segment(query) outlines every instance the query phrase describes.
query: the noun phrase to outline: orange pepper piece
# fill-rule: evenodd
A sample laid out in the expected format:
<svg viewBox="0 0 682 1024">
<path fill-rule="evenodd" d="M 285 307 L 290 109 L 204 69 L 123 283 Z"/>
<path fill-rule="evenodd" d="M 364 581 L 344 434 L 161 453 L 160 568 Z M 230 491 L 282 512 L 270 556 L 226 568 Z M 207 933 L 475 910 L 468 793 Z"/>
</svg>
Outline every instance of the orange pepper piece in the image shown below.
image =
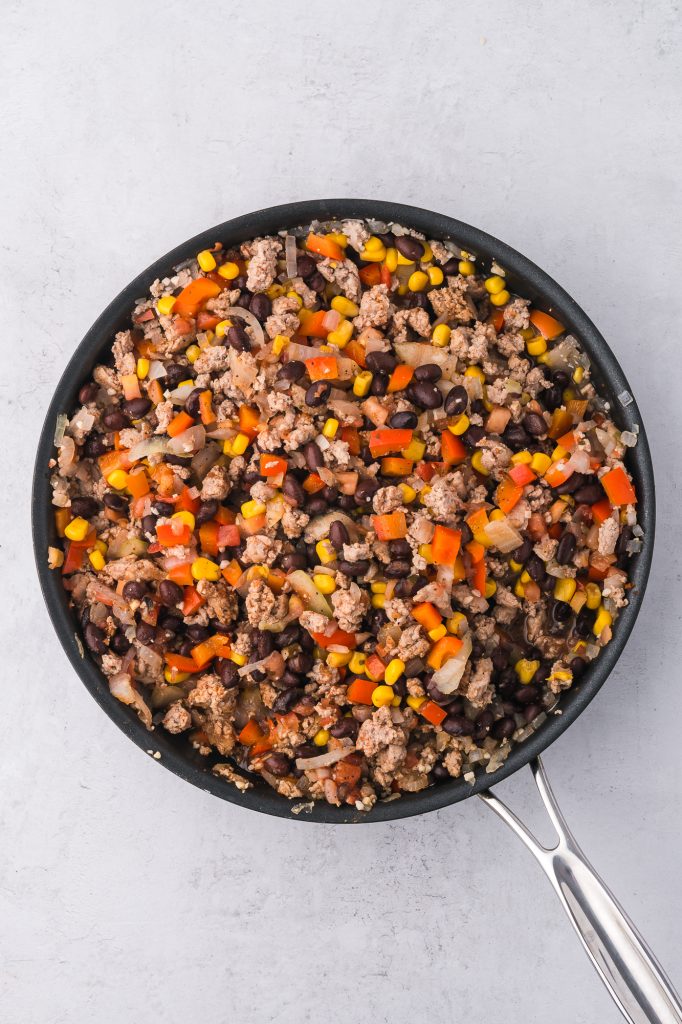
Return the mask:
<svg viewBox="0 0 682 1024">
<path fill-rule="evenodd" d="M 450 565 L 454 566 L 455 561 L 459 553 L 461 541 L 461 532 L 444 526 L 438 523 L 435 527 L 434 534 L 431 543 L 431 550 L 433 562 L 437 565 Z"/>
<path fill-rule="evenodd" d="M 377 536 L 380 541 L 388 541 L 405 537 L 407 533 L 407 526 L 405 514 L 400 509 L 389 514 L 371 516 L 372 523 Z"/>
<path fill-rule="evenodd" d="M 387 389 L 388 393 L 392 393 L 396 391 L 405 389 L 411 381 L 414 374 L 414 368 L 408 365 L 400 364 L 394 369 L 390 377 Z M 376 266 L 376 264 L 371 265 Z"/>
<path fill-rule="evenodd" d="M 179 294 L 174 303 L 172 313 L 182 317 L 195 317 L 201 307 L 208 299 L 217 297 L 222 289 L 216 282 L 205 277 L 200 277 L 190 282 Z"/>
<path fill-rule="evenodd" d="M 356 678 L 349 686 L 347 690 L 347 698 L 350 703 L 356 703 L 370 705 L 372 704 L 372 694 L 377 685 L 377 682 L 362 678 Z"/>
<path fill-rule="evenodd" d="M 552 340 L 564 332 L 565 328 L 557 319 L 542 311 L 534 309 L 530 311 L 529 320 L 545 339 Z"/>
<path fill-rule="evenodd" d="M 448 635 L 443 637 L 434 644 L 426 659 L 428 664 L 432 669 L 437 670 L 451 657 L 457 654 L 461 648 L 463 644 L 462 640 L 458 637 L 453 635 Z"/>
<path fill-rule="evenodd" d="M 166 431 L 169 437 L 176 437 L 194 425 L 194 419 L 185 412 L 181 411 L 171 420 L 166 429 Z"/>
<path fill-rule="evenodd" d="M 327 236 L 321 235 L 317 235 L 311 232 L 308 236 L 305 243 L 306 247 L 309 251 L 314 252 L 329 258 L 341 261 L 345 259 L 345 255 L 340 245 L 332 239 Z"/>
<path fill-rule="evenodd" d="M 326 380 L 338 378 L 338 364 L 335 356 L 321 356 L 306 360 L 305 364 L 309 374 L 311 381 Z"/>
<path fill-rule="evenodd" d="M 606 493 L 611 503 L 618 506 L 629 504 L 635 504 L 637 500 L 636 493 L 623 467 L 617 466 L 600 478 L 600 482 Z"/>
</svg>

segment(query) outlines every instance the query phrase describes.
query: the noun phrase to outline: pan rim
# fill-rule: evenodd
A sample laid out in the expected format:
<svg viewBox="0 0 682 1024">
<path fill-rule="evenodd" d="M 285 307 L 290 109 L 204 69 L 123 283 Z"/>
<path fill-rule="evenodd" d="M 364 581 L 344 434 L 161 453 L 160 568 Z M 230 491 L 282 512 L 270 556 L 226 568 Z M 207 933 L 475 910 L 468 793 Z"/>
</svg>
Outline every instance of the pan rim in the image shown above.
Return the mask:
<svg viewBox="0 0 682 1024">
<path fill-rule="evenodd" d="M 628 380 L 603 336 L 581 307 L 552 277 L 518 251 L 484 231 L 448 216 L 417 207 L 378 200 L 349 198 L 310 200 L 274 206 L 225 221 L 198 233 L 152 263 L 121 290 L 90 327 L 75 350 L 54 391 L 38 440 L 31 501 L 33 544 L 40 585 L 53 626 L 76 674 L 110 719 L 143 751 L 158 750 L 161 764 L 184 780 L 233 804 L 283 818 L 320 823 L 349 824 L 381 822 L 409 817 L 456 803 L 486 789 L 519 770 L 564 733 L 601 689 L 624 649 L 641 608 L 653 557 L 655 526 L 655 487 L 653 464 L 642 418 Z M 494 259 L 505 268 L 511 282 L 519 282 L 518 290 L 557 315 L 578 338 L 614 401 L 614 417 L 623 428 L 639 430 L 637 446 L 629 452 L 628 463 L 639 493 L 638 517 L 645 534 L 642 551 L 632 560 L 630 601 L 616 620 L 613 639 L 590 666 L 579 684 L 564 693 L 561 715 L 549 716 L 533 735 L 514 748 L 503 765 L 491 775 L 478 774 L 473 785 L 460 778 L 376 806 L 368 812 L 316 802 L 312 809 L 296 813 L 297 802 L 286 801 L 263 782 L 244 792 L 188 760 L 159 730 L 149 733 L 131 710 L 110 696 L 104 677 L 90 657 L 83 654 L 59 575 L 47 569 L 46 550 L 53 534 L 48 463 L 54 452 L 53 437 L 56 414 L 72 407 L 80 383 L 110 347 L 115 332 L 129 315 L 133 300 L 146 292 L 153 279 L 165 276 L 172 267 L 218 239 L 235 242 L 320 220 L 346 219 L 355 217 L 402 223 L 424 232 L 429 238 L 449 238 L 488 261 Z M 633 398 L 627 406 L 616 405 L 615 397 L 627 391 Z"/>
</svg>

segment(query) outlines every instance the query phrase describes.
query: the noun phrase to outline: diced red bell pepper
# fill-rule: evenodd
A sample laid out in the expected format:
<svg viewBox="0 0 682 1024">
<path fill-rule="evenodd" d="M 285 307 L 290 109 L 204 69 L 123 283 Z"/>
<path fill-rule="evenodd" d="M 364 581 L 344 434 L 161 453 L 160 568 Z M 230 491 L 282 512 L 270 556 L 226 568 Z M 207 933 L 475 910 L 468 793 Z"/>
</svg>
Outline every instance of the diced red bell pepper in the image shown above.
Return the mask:
<svg viewBox="0 0 682 1024">
<path fill-rule="evenodd" d="M 255 437 L 257 432 L 257 428 L 260 423 L 260 413 L 257 408 L 241 405 L 239 408 L 239 423 L 240 431 L 244 433 L 251 438 Z"/>
<path fill-rule="evenodd" d="M 187 511 L 195 515 L 198 511 L 200 504 L 200 499 L 191 495 L 189 488 L 185 484 L 176 499 L 175 504 L 176 511 Z"/>
<path fill-rule="evenodd" d="M 229 584 L 234 587 L 237 585 L 243 574 L 243 570 L 240 564 L 234 559 L 232 559 L 229 564 L 222 569 L 222 575 Z"/>
<path fill-rule="evenodd" d="M 349 686 L 347 690 L 347 700 L 351 703 L 370 705 L 372 704 L 372 694 L 377 685 L 377 683 L 368 679 L 362 678 L 356 678 Z"/>
<path fill-rule="evenodd" d="M 327 635 L 321 632 L 313 632 L 311 635 L 317 645 L 325 649 L 334 646 L 343 646 L 349 649 L 355 649 L 357 645 L 357 640 L 356 635 L 337 628 L 332 634 Z"/>
<path fill-rule="evenodd" d="M 483 544 L 475 540 L 472 540 L 465 545 L 466 550 L 469 554 L 472 564 L 476 564 L 484 559 L 486 549 Z"/>
<path fill-rule="evenodd" d="M 371 454 L 376 457 L 402 451 L 409 446 L 413 438 L 413 430 L 409 429 L 400 429 L 381 428 L 370 431 L 368 440 Z"/>
<path fill-rule="evenodd" d="M 450 465 L 460 463 L 466 459 L 467 453 L 465 446 L 460 439 L 449 430 L 446 430 L 441 433 L 441 450 L 442 458 L 445 463 Z"/>
<path fill-rule="evenodd" d="M 553 411 L 548 432 L 549 437 L 556 440 L 570 430 L 573 425 L 573 421 L 571 416 L 564 407 L 559 407 Z"/>
<path fill-rule="evenodd" d="M 359 274 L 360 279 L 365 286 L 372 287 L 381 283 L 381 269 L 378 263 L 370 263 L 360 269 Z"/>
<path fill-rule="evenodd" d="M 149 479 L 145 471 L 142 469 L 129 473 L 127 483 L 127 488 L 134 499 L 141 498 L 148 494 L 150 489 L 149 484 Z"/>
<path fill-rule="evenodd" d="M 221 286 L 205 277 L 200 277 L 190 282 L 181 292 L 174 302 L 172 313 L 182 317 L 195 317 L 201 307 L 208 299 L 217 297 L 221 291 Z"/>
<path fill-rule="evenodd" d="M 98 458 L 98 463 L 103 476 L 107 479 L 113 471 L 119 469 L 128 472 L 132 466 L 129 456 L 129 452 L 125 449 L 115 451 L 106 453 Z"/>
<path fill-rule="evenodd" d="M 353 755 L 349 755 L 349 757 L 337 762 L 332 769 L 332 778 L 337 785 L 347 785 L 353 787 L 359 782 L 362 772 L 361 765 L 354 762 L 350 759 Z"/>
<path fill-rule="evenodd" d="M 623 467 L 617 466 L 600 478 L 600 482 L 612 504 L 619 506 L 637 503 L 637 498 L 636 493 Z"/>
<path fill-rule="evenodd" d="M 398 510 L 391 513 L 380 515 L 371 516 L 372 523 L 377 536 L 380 541 L 388 541 L 405 537 L 407 533 L 407 526 L 405 514 L 402 510 Z"/>
<path fill-rule="evenodd" d="M 212 391 L 206 390 L 199 394 L 199 408 L 201 421 L 205 426 L 209 426 L 216 421 L 216 416 L 212 404 Z"/>
<path fill-rule="evenodd" d="M 265 735 L 259 725 L 255 718 L 250 718 L 240 732 L 238 736 L 239 742 L 246 746 L 253 746 L 257 741 L 262 740 Z"/>
<path fill-rule="evenodd" d="M 537 479 L 535 472 L 531 469 L 529 465 L 525 463 L 521 463 L 513 466 L 509 472 L 508 475 L 516 484 L 523 488 L 523 487 Z"/>
<path fill-rule="evenodd" d="M 192 657 L 199 668 L 204 668 L 217 656 L 228 657 L 230 652 L 230 645 L 229 638 L 219 633 L 195 646 L 192 650 Z"/>
<path fill-rule="evenodd" d="M 381 471 L 382 475 L 395 477 L 406 476 L 412 472 L 414 465 L 412 461 L 403 458 L 395 457 L 387 457 L 382 459 L 381 466 Z"/>
<path fill-rule="evenodd" d="M 303 337 L 314 337 L 326 339 L 330 329 L 326 327 L 324 323 L 327 311 L 321 310 L 311 313 L 308 311 L 300 310 L 300 324 L 297 333 Z"/>
<path fill-rule="evenodd" d="M 485 594 L 487 575 L 485 559 L 482 559 L 474 564 L 472 575 L 471 584 L 473 589 L 477 590 L 479 594 L 483 597 Z"/>
<path fill-rule="evenodd" d="M 221 320 L 221 317 L 207 311 L 200 311 L 197 316 L 196 325 L 198 331 L 205 331 L 214 330 L 217 325 Z"/>
<path fill-rule="evenodd" d="M 343 351 L 343 355 L 353 360 L 362 368 L 366 368 L 366 352 L 364 346 L 356 339 L 352 339 L 345 347 Z"/>
<path fill-rule="evenodd" d="M 265 477 L 275 477 L 280 475 L 286 473 L 288 467 L 288 463 L 286 459 L 270 454 L 261 454 L 260 459 L 260 474 Z"/>
<path fill-rule="evenodd" d="M 320 356 L 305 360 L 305 364 L 311 381 L 328 380 L 338 378 L 338 363 L 335 356 Z"/>
<path fill-rule="evenodd" d="M 494 312 L 491 316 L 490 320 L 495 330 L 498 334 L 503 330 L 504 324 L 504 315 L 503 310 L 499 309 Z"/>
<path fill-rule="evenodd" d="M 381 283 L 385 285 L 390 292 L 391 287 L 392 283 L 392 274 L 384 262 L 381 265 Z"/>
<path fill-rule="evenodd" d="M 217 536 L 217 548 L 220 549 L 227 547 L 238 547 L 241 542 L 241 534 L 239 528 L 234 524 L 219 524 Z"/>
<path fill-rule="evenodd" d="M 173 653 L 167 653 L 164 659 L 167 666 L 173 671 L 193 674 L 198 671 L 197 664 L 193 658 Z"/>
<path fill-rule="evenodd" d="M 217 522 L 213 521 L 208 521 L 200 525 L 199 530 L 199 540 L 202 551 L 207 555 L 218 556 L 218 535 L 221 528 Z M 227 529 L 234 529 L 234 527 L 227 527 Z"/>
<path fill-rule="evenodd" d="M 444 526 L 438 523 L 435 527 L 433 537 L 431 543 L 431 553 L 434 564 L 439 565 L 450 565 L 454 566 L 455 561 L 459 553 L 461 541 L 461 532 Z"/>
<path fill-rule="evenodd" d="M 189 561 L 173 566 L 168 572 L 168 578 L 172 581 L 181 585 L 189 587 L 193 586 L 193 578 L 191 572 L 191 561 Z"/>
<path fill-rule="evenodd" d="M 608 498 L 604 498 L 591 506 L 591 509 L 594 522 L 600 525 L 608 518 L 612 515 L 613 507 Z"/>
<path fill-rule="evenodd" d="M 390 376 L 387 390 L 389 394 L 400 390 L 404 390 L 410 383 L 414 374 L 414 367 L 402 364 L 395 367 Z"/>
<path fill-rule="evenodd" d="M 326 486 L 318 474 L 312 473 L 307 476 L 302 485 L 307 494 L 315 494 Z"/>
<path fill-rule="evenodd" d="M 549 486 L 554 488 L 559 487 L 569 479 L 572 473 L 566 471 L 564 462 L 560 461 L 551 465 L 545 473 L 543 478 Z"/>
<path fill-rule="evenodd" d="M 187 585 L 184 589 L 184 595 L 182 609 L 183 616 L 192 616 L 205 602 L 205 598 L 199 593 L 194 585 Z M 190 576 L 191 579 L 191 571 Z"/>
<path fill-rule="evenodd" d="M 375 653 L 373 653 L 367 657 L 365 667 L 368 676 L 377 683 L 383 679 L 385 674 L 386 665 L 382 659 Z"/>
<path fill-rule="evenodd" d="M 416 473 L 424 482 L 428 483 L 433 477 L 435 473 L 435 464 L 428 462 L 420 462 L 416 468 Z"/>
<path fill-rule="evenodd" d="M 360 455 L 361 447 L 361 441 L 359 432 L 356 427 L 348 426 L 341 428 L 341 440 L 348 444 L 350 454 L 356 456 Z"/>
<path fill-rule="evenodd" d="M 136 398 L 140 398 L 141 394 L 139 380 L 136 373 L 120 375 L 120 381 L 126 401 L 132 400 Z"/>
<path fill-rule="evenodd" d="M 433 725 L 439 725 L 444 721 L 447 716 L 447 712 L 432 700 L 428 700 L 419 706 L 418 713 Z"/>
<path fill-rule="evenodd" d="M 157 525 L 156 533 L 159 544 L 165 547 L 172 547 L 177 545 L 186 546 L 190 543 L 192 532 L 188 525 L 177 520 L 171 523 Z"/>
</svg>

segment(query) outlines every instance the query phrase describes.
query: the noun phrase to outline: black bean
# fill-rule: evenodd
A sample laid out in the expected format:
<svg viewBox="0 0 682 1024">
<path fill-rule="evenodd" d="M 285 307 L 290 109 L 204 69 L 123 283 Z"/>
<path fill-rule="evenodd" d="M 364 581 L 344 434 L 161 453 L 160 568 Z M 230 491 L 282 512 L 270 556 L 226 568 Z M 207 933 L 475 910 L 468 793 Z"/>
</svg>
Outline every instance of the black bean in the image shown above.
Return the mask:
<svg viewBox="0 0 682 1024">
<path fill-rule="evenodd" d="M 500 696 L 507 698 L 511 697 L 518 686 L 518 676 L 512 667 L 506 667 L 501 670 L 496 683 L 496 689 Z"/>
<path fill-rule="evenodd" d="M 616 556 L 623 557 L 628 556 L 627 546 L 632 540 L 634 536 L 632 528 L 626 524 L 622 529 L 618 538 L 615 549 Z"/>
<path fill-rule="evenodd" d="M 466 411 L 469 401 L 468 393 L 464 387 L 460 385 L 456 385 L 448 393 L 445 399 L 444 408 L 445 413 L 449 416 L 453 416 L 460 415 Z"/>
<path fill-rule="evenodd" d="M 111 450 L 112 446 L 107 441 L 106 437 L 102 434 L 94 434 L 89 436 L 85 442 L 83 449 L 84 456 L 92 459 L 97 458 Z"/>
<path fill-rule="evenodd" d="M 496 739 L 501 739 L 510 738 L 516 729 L 515 720 L 511 717 L 503 717 L 495 722 L 491 729 L 491 735 Z"/>
<path fill-rule="evenodd" d="M 185 410 L 190 417 L 198 418 L 200 414 L 199 398 L 205 389 L 203 388 L 194 388 L 185 401 Z"/>
<path fill-rule="evenodd" d="M 237 686 L 240 679 L 237 667 L 235 663 L 228 659 L 220 659 L 218 665 L 218 675 L 223 686 L 229 689 Z"/>
<path fill-rule="evenodd" d="M 304 695 L 302 689 L 298 688 L 291 688 L 279 694 L 273 703 L 273 710 L 277 713 L 286 713 L 300 701 Z"/>
<path fill-rule="evenodd" d="M 543 406 L 549 411 L 553 411 L 563 404 L 563 397 L 562 388 L 557 385 L 552 385 L 551 387 L 543 390 L 538 394 L 538 399 Z"/>
<path fill-rule="evenodd" d="M 189 639 L 185 639 L 181 644 L 177 652 L 184 657 L 192 657 L 192 650 L 195 645 L 194 641 Z"/>
<path fill-rule="evenodd" d="M 316 271 L 316 263 L 311 256 L 304 254 L 297 256 L 297 276 L 299 276 L 306 280 Z"/>
<path fill-rule="evenodd" d="M 187 625 L 186 630 L 187 637 L 196 644 L 201 643 L 209 638 L 211 632 L 208 627 L 198 623 Z"/>
<path fill-rule="evenodd" d="M 322 515 L 328 511 L 328 505 L 326 501 L 317 495 L 315 495 L 308 500 L 305 506 L 305 511 L 310 517 Z"/>
<path fill-rule="evenodd" d="M 142 517 L 141 524 L 143 532 L 148 535 L 155 535 L 156 529 L 157 517 L 151 514 L 149 514 Z"/>
<path fill-rule="evenodd" d="M 262 324 L 270 316 L 272 307 L 271 301 L 266 294 L 258 293 L 253 295 L 249 304 L 249 310 Z"/>
<path fill-rule="evenodd" d="M 564 624 L 570 620 L 572 616 L 572 610 L 570 604 L 564 601 L 554 601 L 551 610 L 552 618 L 555 623 L 560 625 Z"/>
<path fill-rule="evenodd" d="M 217 513 L 219 508 L 219 503 L 217 499 L 209 499 L 201 501 L 195 517 L 197 527 L 213 519 Z"/>
<path fill-rule="evenodd" d="M 276 685 L 282 688 L 293 688 L 300 687 L 303 683 L 301 677 L 287 668 L 286 668 L 283 674 L 276 680 Z"/>
<path fill-rule="evenodd" d="M 292 381 L 298 381 L 306 374 L 306 368 L 304 362 L 300 360 L 289 360 L 280 367 L 277 373 L 277 379 L 282 379 Z"/>
<path fill-rule="evenodd" d="M 158 592 L 159 598 L 164 605 L 168 607 L 175 607 L 183 601 L 184 595 L 182 587 L 174 581 L 166 579 L 161 581 L 159 585 Z"/>
<path fill-rule="evenodd" d="M 393 414 L 389 419 L 388 426 L 393 429 L 415 429 L 418 424 L 418 418 L 415 413 L 407 411 L 401 411 Z"/>
<path fill-rule="evenodd" d="M 605 495 L 601 484 L 597 482 L 593 482 L 585 485 L 576 490 L 574 494 L 574 498 L 577 504 L 594 504 L 603 499 Z"/>
<path fill-rule="evenodd" d="M 154 502 L 152 507 L 158 516 L 168 517 L 172 516 L 175 510 L 175 506 L 171 503 L 162 501 L 157 499 Z"/>
<path fill-rule="evenodd" d="M 414 377 L 415 381 L 427 381 L 433 383 L 437 382 L 442 376 L 442 371 L 440 365 L 433 363 L 425 363 L 415 368 Z"/>
<path fill-rule="evenodd" d="M 119 655 L 125 655 L 131 646 L 130 642 L 123 632 L 118 630 L 110 637 L 109 644 L 110 650 Z"/>
<path fill-rule="evenodd" d="M 456 715 L 461 713 L 463 709 L 463 705 L 461 699 L 455 694 L 446 694 L 440 691 L 431 679 L 425 681 L 424 686 L 429 697 L 435 702 L 442 705 L 448 705 L 448 713 L 451 715 Z"/>
<path fill-rule="evenodd" d="M 165 460 L 168 464 L 173 465 L 189 467 L 191 459 L 188 457 L 178 456 L 171 453 L 166 453 L 164 457 Z"/>
<path fill-rule="evenodd" d="M 526 724 L 531 722 L 543 711 L 542 705 L 538 703 L 531 703 L 524 707 L 522 714 Z"/>
<path fill-rule="evenodd" d="M 339 571 L 348 576 L 353 577 L 359 577 L 364 575 L 368 571 L 370 562 L 367 560 L 362 559 L 355 562 L 340 560 L 337 567 Z"/>
<path fill-rule="evenodd" d="M 338 739 L 345 738 L 355 739 L 359 729 L 359 724 L 353 717 L 344 717 L 330 727 L 330 732 L 332 736 Z"/>
<path fill-rule="evenodd" d="M 533 412 L 528 412 L 523 417 L 522 423 L 525 430 L 529 435 L 538 437 L 547 433 L 547 425 L 544 419 L 540 414 Z"/>
<path fill-rule="evenodd" d="M 99 391 L 99 386 L 94 382 L 89 382 L 81 387 L 78 396 L 79 401 L 83 406 L 93 401 L 94 401 Z"/>
<path fill-rule="evenodd" d="M 95 499 L 91 497 L 73 497 L 71 503 L 71 511 L 74 516 L 89 519 L 97 515 L 100 508 L 100 503 Z"/>
<path fill-rule="evenodd" d="M 409 292 L 404 299 L 407 308 L 419 308 L 428 309 L 429 305 L 429 299 L 426 293 L 420 292 Z"/>
<path fill-rule="evenodd" d="M 491 655 L 491 661 L 492 659 L 494 669 L 499 672 L 503 671 L 508 666 L 508 654 L 503 648 L 498 646 L 493 651 Z"/>
<path fill-rule="evenodd" d="M 354 497 L 358 505 L 362 505 L 370 503 L 374 495 L 380 488 L 380 484 L 374 477 L 367 477 L 361 479 L 357 485 Z"/>
<path fill-rule="evenodd" d="M 510 422 L 502 434 L 502 438 L 506 445 L 514 451 L 519 451 L 525 449 L 530 443 L 530 437 L 523 428 L 521 424 Z"/>
<path fill-rule="evenodd" d="M 384 573 L 387 578 L 392 579 L 402 579 L 408 577 L 411 571 L 411 561 L 393 561 L 384 567 Z"/>
<path fill-rule="evenodd" d="M 286 665 L 288 671 L 301 675 L 307 674 L 313 668 L 314 659 L 312 655 L 307 652 L 300 652 L 292 656 L 287 660 Z"/>
<path fill-rule="evenodd" d="M 479 441 L 483 439 L 485 435 L 485 431 L 483 427 L 476 424 L 471 424 L 461 436 L 461 439 L 466 446 L 470 448 L 475 448 Z"/>
<path fill-rule="evenodd" d="M 377 397 L 382 397 L 386 395 L 388 390 L 389 378 L 388 374 L 378 370 L 373 376 L 370 386 L 370 395 Z"/>
<path fill-rule="evenodd" d="M 119 431 L 130 426 L 130 419 L 123 411 L 114 407 L 110 407 L 102 414 L 102 422 L 107 429 L 111 431 Z"/>
<path fill-rule="evenodd" d="M 166 607 L 160 609 L 157 624 L 168 630 L 178 633 L 184 632 L 184 620 L 179 612 L 177 608 L 172 608 Z"/>
<path fill-rule="evenodd" d="M 576 617 L 575 631 L 578 636 L 585 638 L 591 634 L 595 619 L 595 612 L 587 607 L 583 607 Z"/>
<path fill-rule="evenodd" d="M 123 403 L 123 407 L 128 416 L 134 420 L 144 417 L 152 407 L 152 402 L 147 398 L 141 397 L 127 400 Z"/>
<path fill-rule="evenodd" d="M 532 553 L 525 563 L 526 570 L 534 581 L 538 583 L 545 579 L 547 574 L 544 562 L 541 560 L 537 554 Z"/>
<path fill-rule="evenodd" d="M 576 538 L 573 533 L 566 531 L 561 538 L 557 547 L 555 555 L 556 561 L 561 565 L 569 564 L 576 550 Z"/>
<path fill-rule="evenodd" d="M 453 256 L 445 262 L 442 268 L 444 275 L 449 276 L 455 276 L 459 274 L 459 259 Z"/>
<path fill-rule="evenodd" d="M 532 701 L 537 701 L 540 695 L 539 689 L 535 686 L 531 685 L 524 685 L 517 688 L 514 694 L 514 699 L 517 703 L 526 704 Z"/>
<path fill-rule="evenodd" d="M 471 404 L 471 412 L 484 417 L 487 415 L 487 410 L 484 402 L 480 399 L 475 399 Z"/>
<path fill-rule="evenodd" d="M 375 634 L 388 622 L 388 617 L 386 613 L 383 609 L 372 609 L 367 618 L 369 631 Z"/>
<path fill-rule="evenodd" d="M 148 645 L 152 643 L 156 640 L 156 627 L 144 621 L 138 623 L 136 630 L 136 637 L 138 641 L 144 645 Z"/>
<path fill-rule="evenodd" d="M 182 366 L 171 362 L 165 369 L 165 385 L 168 390 L 173 390 L 178 386 L 180 382 L 186 379 L 190 376 L 190 371 L 187 366 Z"/>
<path fill-rule="evenodd" d="M 290 572 L 297 569 L 305 569 L 307 566 L 307 559 L 306 555 L 298 552 L 293 552 L 285 554 L 281 558 L 281 563 L 282 569 L 286 572 Z"/>
<path fill-rule="evenodd" d="M 285 477 L 282 486 L 282 491 L 284 495 L 288 500 L 290 504 L 301 506 L 306 502 L 306 493 L 300 483 L 295 477 L 288 473 Z"/>
<path fill-rule="evenodd" d="M 580 657 L 575 657 L 570 661 L 569 666 L 574 678 L 577 679 L 583 675 L 587 667 L 587 661 Z"/>
<path fill-rule="evenodd" d="M 344 544 L 348 544 L 350 540 L 349 534 L 347 528 L 344 523 L 339 520 L 334 520 L 329 527 L 329 538 L 332 545 L 336 551 L 341 551 Z"/>
<path fill-rule="evenodd" d="M 309 469 L 313 472 L 324 465 L 324 458 L 318 445 L 313 441 L 308 441 L 303 448 L 303 454 Z"/>
<path fill-rule="evenodd" d="M 297 623 L 292 623 L 279 633 L 275 634 L 275 642 L 277 649 L 281 650 L 298 642 L 301 630 Z"/>
<path fill-rule="evenodd" d="M 339 509 L 347 512 L 352 511 L 355 507 L 355 500 L 354 495 L 346 494 L 340 494 L 337 503 Z"/>
<path fill-rule="evenodd" d="M 492 712 L 486 708 L 475 718 L 475 728 L 473 736 L 475 741 L 480 744 L 488 735 L 492 726 L 494 721 L 494 717 Z"/>
<path fill-rule="evenodd" d="M 327 283 L 324 277 L 317 271 L 308 279 L 308 284 L 310 288 L 319 293 L 325 290 Z"/>
<path fill-rule="evenodd" d="M 310 386 L 306 391 L 305 400 L 306 404 L 311 407 L 320 407 L 326 403 L 331 393 L 331 383 L 324 381 L 317 381 Z"/>
<path fill-rule="evenodd" d="M 98 627 L 93 623 L 90 622 L 85 626 L 84 635 L 86 646 L 94 653 L 102 655 L 107 652 L 107 647 L 104 641 L 104 631 Z"/>
<path fill-rule="evenodd" d="M 436 783 L 443 783 L 451 778 L 450 774 L 443 764 L 438 763 L 434 765 L 431 774 L 432 780 Z"/>
<path fill-rule="evenodd" d="M 144 598 L 148 591 L 148 584 L 141 580 L 139 581 L 130 581 L 124 584 L 122 591 L 122 596 L 126 601 L 139 600 Z"/>
<path fill-rule="evenodd" d="M 463 715 L 459 714 L 454 714 L 447 717 L 442 724 L 444 731 L 453 736 L 467 736 L 472 735 L 474 731 L 474 727 L 473 723 Z"/>
<path fill-rule="evenodd" d="M 376 237 L 378 237 L 383 243 L 386 248 L 395 247 L 395 235 L 391 232 L 380 233 L 382 234 L 377 233 Z"/>
<path fill-rule="evenodd" d="M 389 541 L 388 548 L 391 558 L 400 560 L 411 559 L 412 555 L 412 550 L 407 540 L 402 538 Z"/>
<path fill-rule="evenodd" d="M 296 757 L 305 758 L 316 756 L 320 753 L 322 748 L 317 747 L 315 744 L 307 742 L 299 745 L 295 750 Z"/>
<path fill-rule="evenodd" d="M 532 542 L 529 538 L 525 538 L 521 546 L 512 552 L 512 556 L 513 560 L 520 564 L 524 564 L 533 552 L 533 546 Z"/>
<path fill-rule="evenodd" d="M 367 368 L 373 372 L 382 372 L 390 374 L 395 368 L 397 364 L 397 360 L 394 354 L 389 352 L 375 351 L 366 354 L 366 362 Z"/>
<path fill-rule="evenodd" d="M 396 236 L 395 243 L 395 247 L 399 253 L 409 260 L 416 262 L 422 259 L 425 251 L 423 243 L 417 239 L 409 235 Z"/>
<path fill-rule="evenodd" d="M 251 341 L 244 327 L 240 325 L 232 325 L 227 331 L 225 337 L 227 345 L 240 352 L 246 351 L 247 352 L 251 350 Z"/>
<path fill-rule="evenodd" d="M 439 388 L 433 383 L 426 381 L 418 381 L 415 383 L 410 384 L 406 392 L 408 399 L 416 405 L 423 409 L 430 410 L 436 409 L 440 407 L 443 401 L 443 396 Z"/>
</svg>

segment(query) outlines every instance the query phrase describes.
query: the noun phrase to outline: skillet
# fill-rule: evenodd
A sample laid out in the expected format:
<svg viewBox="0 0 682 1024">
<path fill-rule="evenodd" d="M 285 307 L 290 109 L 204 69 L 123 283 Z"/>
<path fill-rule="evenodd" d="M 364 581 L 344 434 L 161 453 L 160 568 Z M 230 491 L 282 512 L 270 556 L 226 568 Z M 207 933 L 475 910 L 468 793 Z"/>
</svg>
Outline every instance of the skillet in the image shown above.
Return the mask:
<svg viewBox="0 0 682 1024">
<path fill-rule="evenodd" d="M 655 499 L 652 460 L 638 407 L 622 369 L 599 331 L 572 297 L 530 260 L 485 232 L 450 217 L 409 206 L 373 200 L 333 199 L 308 201 L 267 208 L 207 229 L 163 256 L 135 278 L 100 315 L 76 349 L 56 389 L 40 435 L 33 482 L 32 515 L 34 546 L 40 583 L 52 622 L 70 661 L 85 686 L 117 726 L 145 752 L 153 745 L 161 764 L 185 780 L 221 798 L 259 812 L 299 820 L 340 824 L 385 821 L 423 813 L 478 795 L 517 832 L 547 873 L 591 959 L 627 1020 L 682 1023 L 682 1009 L 665 975 L 605 886 L 589 866 L 562 818 L 538 756 L 571 725 L 596 695 L 614 667 L 630 635 L 642 602 L 652 560 L 655 523 Z M 108 361 L 114 333 L 126 327 L 134 301 L 147 293 L 152 280 L 172 273 L 172 268 L 218 240 L 228 247 L 250 238 L 304 225 L 314 220 L 326 221 L 356 217 L 408 225 L 424 233 L 427 238 L 449 239 L 477 257 L 478 265 L 487 270 L 493 261 L 503 267 L 511 288 L 560 320 L 577 337 L 591 361 L 594 384 L 610 403 L 612 415 L 619 428 L 639 431 L 636 448 L 629 450 L 628 463 L 639 496 L 638 517 L 644 533 L 642 550 L 630 560 L 630 600 L 615 622 L 613 638 L 574 686 L 562 694 L 559 715 L 550 715 L 528 739 L 514 748 L 493 777 L 480 770 L 473 783 L 457 778 L 387 803 L 378 802 L 370 812 L 318 803 L 301 812 L 257 778 L 253 789 L 242 792 L 210 772 L 211 762 L 194 753 L 181 737 L 158 731 L 152 740 L 133 710 L 111 697 L 105 678 L 89 655 L 84 656 L 59 575 L 47 569 L 47 546 L 55 542 L 48 464 L 54 454 L 53 437 L 57 415 L 74 407 L 79 388 L 97 363 Z M 492 782 L 500 781 L 529 764 L 541 795 L 560 838 L 555 849 L 546 851 L 490 790 Z"/>
</svg>

